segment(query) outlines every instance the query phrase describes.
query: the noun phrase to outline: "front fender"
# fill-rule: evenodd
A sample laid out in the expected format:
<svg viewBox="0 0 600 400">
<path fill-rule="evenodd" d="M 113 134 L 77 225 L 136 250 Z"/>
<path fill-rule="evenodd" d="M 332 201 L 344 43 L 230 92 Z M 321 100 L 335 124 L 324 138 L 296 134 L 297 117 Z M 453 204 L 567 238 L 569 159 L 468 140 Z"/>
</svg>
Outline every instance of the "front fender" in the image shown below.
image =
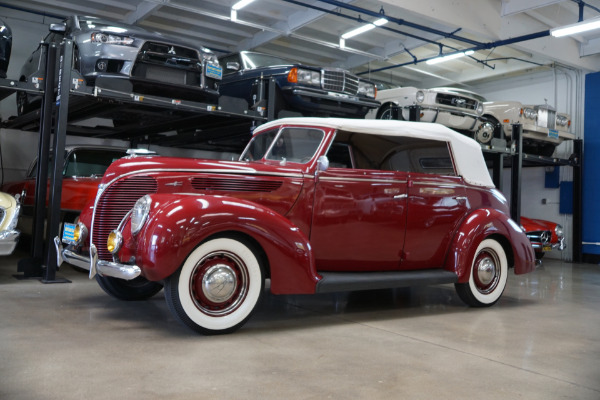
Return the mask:
<svg viewBox="0 0 600 400">
<path fill-rule="evenodd" d="M 148 220 L 142 229 L 129 244 L 134 250 L 136 263 L 142 270 L 142 275 L 152 281 L 162 280 L 176 271 L 183 263 L 189 254 L 202 242 L 212 236 L 226 232 L 241 234 L 251 237 L 264 251 L 269 263 L 271 282 L 271 292 L 278 294 L 301 293 L 314 293 L 316 283 L 320 279 L 316 272 L 314 257 L 309 241 L 304 233 L 283 216 L 269 209 L 252 202 L 224 196 L 152 194 L 152 206 Z M 123 232 L 124 237 L 130 230 L 128 223 Z M 120 258 L 129 253 L 126 248 Z"/>
<path fill-rule="evenodd" d="M 476 210 L 465 219 L 455 235 L 449 252 L 446 259 L 445 269 L 456 273 L 461 283 L 468 282 L 472 263 L 478 246 L 486 237 L 494 236 L 498 239 L 506 251 L 508 260 L 514 268 L 515 275 L 531 272 L 535 269 L 535 258 L 532 246 L 525 234 L 516 223 L 505 214 L 497 210 L 484 208 Z"/>
</svg>

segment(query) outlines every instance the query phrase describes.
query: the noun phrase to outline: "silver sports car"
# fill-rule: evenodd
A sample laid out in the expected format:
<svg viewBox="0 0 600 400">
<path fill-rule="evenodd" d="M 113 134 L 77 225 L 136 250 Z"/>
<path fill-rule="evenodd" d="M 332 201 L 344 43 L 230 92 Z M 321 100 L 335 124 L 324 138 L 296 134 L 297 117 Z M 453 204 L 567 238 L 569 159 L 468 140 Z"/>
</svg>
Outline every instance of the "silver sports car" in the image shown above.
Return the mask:
<svg viewBox="0 0 600 400">
<path fill-rule="evenodd" d="M 217 85 L 223 74 L 215 54 L 208 49 L 174 38 L 138 27 L 92 17 L 71 16 L 61 24 L 52 24 L 44 42 L 49 43 L 60 43 L 66 37 L 71 37 L 74 42 L 73 69 L 79 73 L 87 85 L 93 85 L 99 76 L 118 79 L 126 79 L 129 88 L 137 93 L 162 95 L 174 98 L 206 102 L 216 102 L 218 96 Z M 45 75 L 45 50 L 41 43 L 22 68 L 20 81 L 42 83 Z M 18 114 L 22 114 L 30 110 L 36 98 L 23 92 L 19 92 L 17 99 Z"/>
</svg>

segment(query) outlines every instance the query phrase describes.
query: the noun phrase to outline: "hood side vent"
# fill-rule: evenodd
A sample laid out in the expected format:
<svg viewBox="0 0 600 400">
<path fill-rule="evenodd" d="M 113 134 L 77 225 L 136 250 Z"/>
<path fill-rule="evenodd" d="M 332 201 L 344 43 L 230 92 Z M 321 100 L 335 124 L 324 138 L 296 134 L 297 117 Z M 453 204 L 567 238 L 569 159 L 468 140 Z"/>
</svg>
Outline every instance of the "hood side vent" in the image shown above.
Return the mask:
<svg viewBox="0 0 600 400">
<path fill-rule="evenodd" d="M 281 181 L 260 180 L 216 178 L 202 177 L 194 177 L 191 183 L 193 188 L 197 190 L 229 191 L 250 192 L 270 192 L 279 189 L 282 185 Z"/>
</svg>

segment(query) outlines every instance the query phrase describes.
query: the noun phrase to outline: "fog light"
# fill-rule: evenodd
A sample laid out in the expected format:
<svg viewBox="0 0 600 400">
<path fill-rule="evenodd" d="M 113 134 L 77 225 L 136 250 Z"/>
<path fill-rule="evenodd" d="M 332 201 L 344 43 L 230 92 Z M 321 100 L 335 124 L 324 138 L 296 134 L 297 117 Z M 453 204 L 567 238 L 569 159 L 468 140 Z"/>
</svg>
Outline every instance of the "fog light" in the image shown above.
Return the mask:
<svg viewBox="0 0 600 400">
<path fill-rule="evenodd" d="M 107 69 L 107 61 L 102 59 L 101 59 L 97 61 L 96 66 L 96 70 L 100 72 L 105 72 Z"/>
<path fill-rule="evenodd" d="M 80 244 L 86 239 L 88 231 L 86 226 L 82 223 L 78 222 L 75 227 L 73 235 L 73 237 L 75 244 L 79 245 Z"/>
<path fill-rule="evenodd" d="M 112 231 L 109 235 L 107 241 L 107 250 L 113 254 L 117 253 L 120 249 L 122 244 L 122 234 L 118 231 Z"/>
</svg>

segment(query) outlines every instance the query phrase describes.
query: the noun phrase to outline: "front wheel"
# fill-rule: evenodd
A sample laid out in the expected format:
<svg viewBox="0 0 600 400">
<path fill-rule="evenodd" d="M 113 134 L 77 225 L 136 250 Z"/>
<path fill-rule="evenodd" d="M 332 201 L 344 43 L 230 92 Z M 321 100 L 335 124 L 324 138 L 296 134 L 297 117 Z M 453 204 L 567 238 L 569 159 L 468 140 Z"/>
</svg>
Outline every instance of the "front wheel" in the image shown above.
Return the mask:
<svg viewBox="0 0 600 400">
<path fill-rule="evenodd" d="M 395 115 L 394 109 L 393 111 L 394 106 L 388 104 L 380 108 L 380 109 L 377 114 L 377 119 L 389 120 L 396 119 L 394 113 Z M 402 115 L 402 108 L 398 107 L 397 112 L 397 119 L 400 120 L 404 120 L 403 116 Z"/>
<path fill-rule="evenodd" d="M 131 280 L 127 280 L 111 277 L 103 277 L 96 274 L 96 279 L 101 288 L 108 294 L 120 300 L 131 301 L 145 300 L 157 294 L 163 287 L 160 283 L 149 281 L 141 276 Z"/>
<path fill-rule="evenodd" d="M 168 278 L 165 283 L 165 298 L 170 310 L 179 321 L 201 334 L 219 334 L 234 332 L 247 321 L 261 299 L 264 287 L 264 275 L 256 252 L 250 244 L 235 238 L 221 237 L 204 242 L 190 254 L 180 269 Z"/>
<path fill-rule="evenodd" d="M 485 239 L 479 245 L 476 251 L 472 264 L 468 283 L 456 283 L 455 287 L 459 296 L 467 305 L 475 307 L 486 307 L 495 304 L 501 296 L 506 286 L 508 271 L 508 264 L 506 254 L 501 244 L 493 239 Z"/>
</svg>

